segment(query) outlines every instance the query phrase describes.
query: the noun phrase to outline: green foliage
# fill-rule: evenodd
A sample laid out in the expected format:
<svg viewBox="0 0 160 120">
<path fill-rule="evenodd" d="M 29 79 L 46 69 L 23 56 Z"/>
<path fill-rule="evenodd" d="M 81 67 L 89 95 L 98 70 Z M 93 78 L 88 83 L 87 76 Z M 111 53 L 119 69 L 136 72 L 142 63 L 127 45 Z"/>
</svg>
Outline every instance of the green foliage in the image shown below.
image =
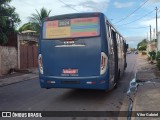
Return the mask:
<svg viewBox="0 0 160 120">
<path fill-rule="evenodd" d="M 157 62 L 159 59 L 160 61 L 160 51 L 158 51 L 156 57 Z"/>
<path fill-rule="evenodd" d="M 150 53 L 149 51 L 149 54 L 151 58 L 152 61 L 156 59 L 156 52 L 155 51 L 151 51 Z"/>
<path fill-rule="evenodd" d="M 35 31 L 34 25 L 32 23 L 29 22 L 24 24 L 19 28 L 19 30 L 17 31 L 21 32 L 26 30 L 30 30 Z"/>
<path fill-rule="evenodd" d="M 2 44 L 2 45 L 7 43 L 8 42 L 8 38 L 7 38 L 6 34 L 2 33 L 0 33 L 0 44 Z"/>
<path fill-rule="evenodd" d="M 3 45 L 7 43 L 8 41 L 8 35 L 11 33 L 15 32 L 15 29 L 20 22 L 19 16 L 18 15 L 15 11 L 15 10 L 16 9 L 8 4 L 12 1 L 10 0 L 0 0 L 0 44 Z"/>
<path fill-rule="evenodd" d="M 157 61 L 157 66 L 160 71 L 160 60 Z"/>
<path fill-rule="evenodd" d="M 142 55 L 146 55 L 147 53 L 143 51 L 142 50 Z"/>
<path fill-rule="evenodd" d="M 145 51 L 147 47 L 146 45 L 141 45 L 143 46 L 139 46 L 138 50 L 141 51 Z"/>
<path fill-rule="evenodd" d="M 142 40 L 139 44 L 138 42 L 137 49 L 140 51 L 145 51 L 147 47 L 147 42 L 145 38 L 144 40 Z"/>
<path fill-rule="evenodd" d="M 158 51 L 157 54 L 156 58 L 157 62 L 157 66 L 159 69 L 160 71 L 160 51 Z"/>
<path fill-rule="evenodd" d="M 42 24 L 42 20 L 47 17 L 48 17 L 51 11 L 52 10 L 47 11 L 47 9 L 43 8 L 41 8 L 39 13 L 37 9 L 36 11 L 36 15 L 34 12 L 29 18 L 30 22 L 31 22 L 34 29 L 35 30 L 36 30 L 38 34 L 40 31 L 40 27 Z"/>
<path fill-rule="evenodd" d="M 147 59 L 148 59 L 149 62 L 151 59 L 151 57 L 149 55 Z"/>
<path fill-rule="evenodd" d="M 154 39 L 150 42 L 157 42 L 157 39 Z"/>
</svg>

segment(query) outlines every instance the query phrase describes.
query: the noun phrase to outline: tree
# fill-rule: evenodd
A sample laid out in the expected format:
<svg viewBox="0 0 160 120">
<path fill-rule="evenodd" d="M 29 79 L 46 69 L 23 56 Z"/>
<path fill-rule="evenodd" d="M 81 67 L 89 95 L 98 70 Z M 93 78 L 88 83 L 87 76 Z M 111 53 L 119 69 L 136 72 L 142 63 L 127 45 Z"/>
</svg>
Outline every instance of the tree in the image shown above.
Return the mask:
<svg viewBox="0 0 160 120">
<path fill-rule="evenodd" d="M 42 20 L 47 17 L 48 17 L 51 11 L 52 10 L 47 11 L 47 9 L 43 8 L 41 8 L 39 13 L 37 9 L 36 11 L 36 15 L 34 12 L 29 18 L 29 19 L 34 28 L 37 32 L 38 34 L 40 31 L 40 27 L 42 24 Z"/>
<path fill-rule="evenodd" d="M 5 45 L 8 41 L 8 38 L 9 34 L 10 34 L 16 31 L 15 29 L 20 22 L 19 16 L 18 15 L 15 11 L 15 10 L 16 9 L 8 4 L 12 1 L 10 0 L 0 0 L 0 43 L 1 45 Z"/>
<path fill-rule="evenodd" d="M 29 22 L 24 24 L 19 28 L 19 30 L 17 31 L 21 32 L 26 30 L 30 30 L 35 31 L 35 29 L 33 25 L 31 25 L 33 24 Z"/>
<path fill-rule="evenodd" d="M 147 46 L 147 42 L 146 39 L 143 39 L 139 44 L 138 42 L 137 49 L 140 51 L 142 51 L 146 50 Z"/>
</svg>

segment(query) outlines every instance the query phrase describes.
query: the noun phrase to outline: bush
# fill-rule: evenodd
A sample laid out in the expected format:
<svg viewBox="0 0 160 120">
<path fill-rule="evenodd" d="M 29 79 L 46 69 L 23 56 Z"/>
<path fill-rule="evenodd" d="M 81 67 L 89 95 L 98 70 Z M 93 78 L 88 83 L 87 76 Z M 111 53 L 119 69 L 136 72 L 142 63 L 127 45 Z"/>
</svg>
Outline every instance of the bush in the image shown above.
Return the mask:
<svg viewBox="0 0 160 120">
<path fill-rule="evenodd" d="M 158 61 L 157 62 L 157 66 L 160 71 L 160 60 Z"/>
<path fill-rule="evenodd" d="M 142 50 L 142 55 L 146 55 L 147 53 L 143 51 Z"/>
<path fill-rule="evenodd" d="M 156 52 L 155 51 L 151 51 L 150 53 L 149 51 L 149 54 L 151 58 L 151 60 L 155 60 L 156 58 Z"/>
<path fill-rule="evenodd" d="M 149 55 L 147 59 L 149 60 L 147 61 L 151 61 L 151 57 Z"/>
<path fill-rule="evenodd" d="M 159 59 L 160 61 L 160 51 L 158 51 L 156 57 L 157 62 Z"/>
<path fill-rule="evenodd" d="M 160 71 L 160 51 L 158 51 L 157 54 L 156 59 L 157 63 L 157 67 L 159 68 Z"/>
</svg>

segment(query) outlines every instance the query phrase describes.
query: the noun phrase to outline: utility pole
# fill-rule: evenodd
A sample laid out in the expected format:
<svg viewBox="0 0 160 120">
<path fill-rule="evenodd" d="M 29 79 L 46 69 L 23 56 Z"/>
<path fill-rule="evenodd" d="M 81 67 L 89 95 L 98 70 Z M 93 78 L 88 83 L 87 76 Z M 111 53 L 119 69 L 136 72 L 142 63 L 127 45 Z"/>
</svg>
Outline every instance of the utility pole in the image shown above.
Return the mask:
<svg viewBox="0 0 160 120">
<path fill-rule="evenodd" d="M 147 34 L 147 56 L 149 52 L 149 42 L 148 35 L 148 31 Z"/>
<path fill-rule="evenodd" d="M 158 25 L 157 18 L 157 14 L 158 8 L 157 7 L 155 8 L 156 12 L 156 37 L 157 43 L 157 47 L 156 51 L 158 51 L 158 41 L 159 43 L 158 36 Z"/>
<path fill-rule="evenodd" d="M 150 27 L 150 44 L 152 40 L 152 35 L 151 28 L 151 24 Z"/>
<path fill-rule="evenodd" d="M 149 51 L 148 52 L 152 51 L 151 50 L 151 45 L 152 41 L 151 43 L 152 39 L 152 35 L 151 28 L 151 24 L 150 26 L 150 40 L 148 42 Z"/>
</svg>

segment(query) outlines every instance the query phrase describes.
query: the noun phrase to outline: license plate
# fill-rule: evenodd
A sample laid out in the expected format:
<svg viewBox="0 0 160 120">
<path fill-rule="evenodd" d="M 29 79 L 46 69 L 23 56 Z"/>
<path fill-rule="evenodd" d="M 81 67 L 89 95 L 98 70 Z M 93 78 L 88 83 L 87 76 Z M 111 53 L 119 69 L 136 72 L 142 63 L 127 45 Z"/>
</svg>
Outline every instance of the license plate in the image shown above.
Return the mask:
<svg viewBox="0 0 160 120">
<path fill-rule="evenodd" d="M 78 73 L 78 69 L 63 69 L 63 74 L 77 74 Z"/>
</svg>

